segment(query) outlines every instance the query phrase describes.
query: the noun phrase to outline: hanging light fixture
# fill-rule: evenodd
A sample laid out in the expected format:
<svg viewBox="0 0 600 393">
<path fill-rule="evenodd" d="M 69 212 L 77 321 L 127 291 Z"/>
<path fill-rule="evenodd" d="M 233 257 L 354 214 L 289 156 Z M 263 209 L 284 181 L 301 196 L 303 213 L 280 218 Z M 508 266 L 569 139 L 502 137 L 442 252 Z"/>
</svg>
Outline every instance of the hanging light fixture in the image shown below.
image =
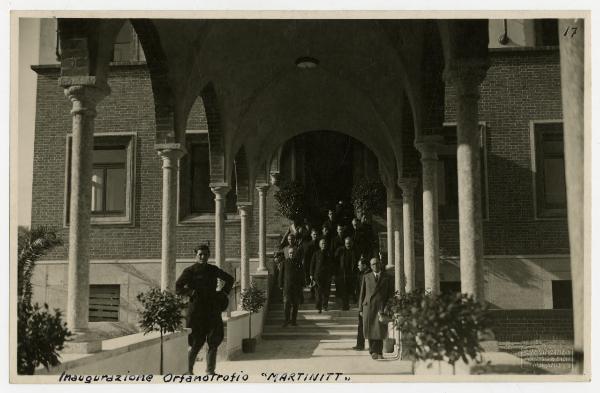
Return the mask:
<svg viewBox="0 0 600 393">
<path fill-rule="evenodd" d="M 308 56 L 303 56 L 296 59 L 295 64 L 298 68 L 306 69 L 310 69 L 315 68 L 319 65 L 319 60 L 315 58 Z"/>
</svg>

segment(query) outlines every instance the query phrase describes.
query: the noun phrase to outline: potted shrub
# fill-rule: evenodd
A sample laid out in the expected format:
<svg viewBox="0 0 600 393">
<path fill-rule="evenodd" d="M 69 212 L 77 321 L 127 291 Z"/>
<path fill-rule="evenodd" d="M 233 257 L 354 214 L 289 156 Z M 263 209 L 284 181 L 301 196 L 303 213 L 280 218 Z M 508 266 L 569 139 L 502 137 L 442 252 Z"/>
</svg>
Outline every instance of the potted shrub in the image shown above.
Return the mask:
<svg viewBox="0 0 600 393">
<path fill-rule="evenodd" d="M 18 235 L 18 283 L 17 332 L 17 373 L 32 375 L 40 364 L 49 369 L 49 367 L 58 365 L 60 356 L 59 351 L 64 348 L 64 343 L 71 334 L 62 318 L 61 312 L 56 308 L 52 314 L 47 305 L 31 304 L 32 292 L 31 280 L 35 266 L 37 260 L 53 248 L 63 243 L 54 229 L 46 226 L 40 226 L 31 230 L 19 226 Z"/>
<path fill-rule="evenodd" d="M 354 184 L 351 196 L 352 203 L 357 217 L 365 216 L 369 218 L 374 214 L 380 214 L 386 209 L 386 191 L 384 185 L 378 181 L 373 181 L 366 179 L 362 179 Z"/>
<path fill-rule="evenodd" d="M 241 294 L 242 310 L 249 312 L 249 337 L 242 340 L 242 351 L 245 353 L 251 353 L 255 351 L 256 339 L 252 337 L 252 314 L 258 312 L 263 306 L 266 300 L 264 291 L 256 286 L 255 282 L 253 281 L 249 288 L 244 289 Z"/>
<path fill-rule="evenodd" d="M 306 215 L 304 188 L 300 182 L 296 181 L 284 182 L 274 194 L 274 197 L 277 203 L 279 213 L 284 217 L 293 222 L 291 223 L 301 222 Z"/>
<path fill-rule="evenodd" d="M 163 338 L 164 334 L 179 331 L 182 327 L 182 310 L 185 305 L 183 299 L 179 296 L 167 291 L 163 291 L 155 287 L 146 292 L 138 293 L 137 298 L 143 308 L 139 310 L 140 316 L 140 326 L 145 334 L 155 331 L 160 331 L 160 374 L 163 374 Z"/>
<path fill-rule="evenodd" d="M 489 320 L 487 306 L 474 300 L 470 295 L 457 293 L 434 296 L 426 292 L 418 290 L 404 295 L 397 294 L 388 306 L 388 312 L 392 314 L 396 325 L 401 334 L 402 353 L 404 358 L 409 358 L 417 362 L 419 367 L 425 366 L 429 368 L 436 363 L 441 371 L 443 362 L 448 363 L 452 369 L 452 373 L 456 374 L 456 363 L 461 359 L 466 365 L 471 361 L 480 362 L 482 349 L 480 342 L 481 335 L 489 326 Z"/>
</svg>

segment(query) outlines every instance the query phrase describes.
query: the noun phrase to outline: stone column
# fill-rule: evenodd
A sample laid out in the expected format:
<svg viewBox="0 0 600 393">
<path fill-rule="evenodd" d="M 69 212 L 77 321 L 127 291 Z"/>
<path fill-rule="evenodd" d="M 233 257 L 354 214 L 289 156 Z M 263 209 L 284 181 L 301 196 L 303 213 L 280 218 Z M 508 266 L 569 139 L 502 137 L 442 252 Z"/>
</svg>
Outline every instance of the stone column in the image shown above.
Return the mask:
<svg viewBox="0 0 600 393">
<path fill-rule="evenodd" d="M 394 249 L 394 276 L 395 290 L 398 291 L 404 292 L 403 266 L 402 255 L 402 199 L 393 199 L 391 202 L 392 206 Z"/>
<path fill-rule="evenodd" d="M 162 195 L 162 228 L 161 251 L 161 289 L 173 292 L 175 291 L 176 269 L 176 244 L 177 206 L 177 186 L 179 166 L 179 160 L 185 153 L 180 143 L 170 143 L 168 144 L 157 144 L 155 147 L 158 154 L 162 160 L 163 184 Z"/>
<path fill-rule="evenodd" d="M 392 204 L 393 198 L 390 196 L 391 192 L 388 188 L 387 210 L 386 208 L 387 218 L 387 262 L 384 270 L 394 269 L 394 214 Z"/>
<path fill-rule="evenodd" d="M 586 226 L 589 234 L 589 222 L 585 220 L 584 205 L 589 196 L 589 190 L 585 189 L 584 182 L 585 174 L 584 159 L 586 152 L 584 148 L 584 110 L 588 104 L 584 98 L 585 74 L 584 46 L 585 42 L 585 28 L 583 19 L 564 19 L 559 21 L 559 36 L 561 71 L 561 82 L 564 125 L 565 172 L 566 176 L 568 216 L 573 302 L 574 348 L 574 372 L 583 373 L 586 368 L 584 361 L 584 351 L 586 336 L 586 326 L 585 309 L 589 310 L 584 294 L 586 272 L 584 262 L 586 238 Z"/>
<path fill-rule="evenodd" d="M 471 294 L 478 300 L 483 300 L 483 234 L 481 204 L 481 189 L 480 134 L 478 116 L 479 86 L 484 79 L 487 68 L 487 61 L 483 59 L 474 59 L 453 64 L 445 70 L 445 79 L 455 87 L 456 95 L 457 119 L 457 155 L 460 255 L 461 292 Z"/>
<path fill-rule="evenodd" d="M 89 310 L 89 242 L 91 215 L 91 200 L 94 136 L 94 119 L 96 115 L 96 105 L 109 91 L 108 86 L 101 88 L 94 85 L 85 85 L 71 84 L 71 79 L 61 78 L 60 83 L 64 88 L 65 94 L 72 104 L 72 138 L 70 180 L 69 239 L 67 285 L 67 325 L 73 333 L 83 333 L 88 329 Z"/>
<path fill-rule="evenodd" d="M 403 246 L 404 256 L 403 260 L 405 283 L 405 292 L 412 292 L 415 288 L 415 270 L 414 231 L 414 190 L 417 183 L 417 179 L 407 178 L 399 179 L 399 186 L 401 187 L 403 196 L 402 200 L 403 204 L 402 212 L 403 216 Z"/>
<path fill-rule="evenodd" d="M 224 266 L 225 262 L 225 198 L 231 187 L 224 183 L 222 184 L 211 184 L 211 189 L 215 196 L 215 251 L 215 264 L 220 268 Z"/>
<path fill-rule="evenodd" d="M 421 155 L 423 190 L 423 225 L 425 289 L 436 295 L 439 293 L 439 239 L 438 216 L 438 194 L 437 179 L 438 161 L 437 150 L 443 139 L 439 136 L 433 135 L 422 136 L 422 140 L 415 144 Z"/>
<path fill-rule="evenodd" d="M 250 274 L 249 267 L 248 244 L 248 219 L 249 213 L 252 207 L 251 203 L 238 203 L 238 209 L 240 216 L 240 263 L 241 285 L 241 291 L 250 287 Z"/>
<path fill-rule="evenodd" d="M 262 184 L 255 187 L 258 191 L 259 195 L 259 249 L 258 253 L 259 261 L 259 265 L 257 269 L 258 272 L 267 272 L 266 263 L 266 235 L 267 231 L 266 218 L 266 196 L 269 188 L 269 184 Z"/>
</svg>

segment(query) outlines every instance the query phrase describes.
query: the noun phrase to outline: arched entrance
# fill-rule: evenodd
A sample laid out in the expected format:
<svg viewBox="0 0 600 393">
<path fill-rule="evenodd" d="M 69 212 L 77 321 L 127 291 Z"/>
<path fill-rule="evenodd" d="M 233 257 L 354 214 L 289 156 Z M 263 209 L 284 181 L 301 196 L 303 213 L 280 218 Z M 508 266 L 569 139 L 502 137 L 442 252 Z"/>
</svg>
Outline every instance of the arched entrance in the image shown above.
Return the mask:
<svg viewBox="0 0 600 393">
<path fill-rule="evenodd" d="M 303 184 L 305 192 L 307 212 L 307 217 L 310 223 L 316 226 L 321 224 L 327 213 L 327 209 L 333 209 L 340 200 L 350 209 L 353 186 L 363 180 L 380 181 L 377 158 L 373 152 L 361 142 L 350 136 L 336 131 L 320 130 L 303 133 L 290 139 L 282 146 L 281 163 L 280 167 L 283 180 L 299 181 Z"/>
</svg>

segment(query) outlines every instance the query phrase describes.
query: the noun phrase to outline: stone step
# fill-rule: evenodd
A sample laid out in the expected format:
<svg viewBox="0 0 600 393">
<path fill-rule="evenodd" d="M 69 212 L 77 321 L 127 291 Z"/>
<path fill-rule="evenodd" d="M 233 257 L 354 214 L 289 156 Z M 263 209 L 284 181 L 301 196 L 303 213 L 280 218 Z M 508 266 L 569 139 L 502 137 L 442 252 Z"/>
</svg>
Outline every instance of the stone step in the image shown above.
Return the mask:
<svg viewBox="0 0 600 393">
<path fill-rule="evenodd" d="M 315 303 L 305 301 L 304 303 L 299 305 L 299 310 L 316 310 Z M 269 312 L 273 311 L 284 310 L 284 304 L 282 303 L 277 304 L 273 304 L 269 306 Z M 328 307 L 330 310 L 337 309 L 341 309 L 341 305 L 337 302 L 330 300 L 328 303 Z M 354 304 L 350 304 L 350 309 L 357 309 L 357 306 Z"/>
<path fill-rule="evenodd" d="M 264 332 L 261 337 L 266 340 L 287 340 L 294 339 L 292 340 L 310 339 L 321 340 L 325 339 L 330 340 L 356 340 L 356 331 L 332 330 L 325 332 L 306 332 L 296 327 L 289 326 L 285 328 L 281 328 L 282 332 L 270 333 Z"/>
<path fill-rule="evenodd" d="M 328 315 L 325 313 L 322 314 L 312 315 L 303 315 L 299 314 L 297 320 L 301 323 L 309 325 L 321 323 L 350 324 L 357 324 L 357 316 L 350 317 L 346 316 L 344 317 Z M 267 317 L 265 325 L 273 324 L 275 325 L 283 323 L 284 319 L 283 314 L 277 316 L 268 318 Z"/>
<path fill-rule="evenodd" d="M 311 318 L 318 317 L 324 315 L 329 315 L 335 318 L 338 317 L 350 317 L 356 319 L 358 315 L 358 309 L 353 309 L 347 310 L 331 309 L 331 308 L 327 311 L 323 311 L 319 315 L 318 311 L 314 309 L 298 309 L 298 318 L 308 317 Z M 284 317 L 284 312 L 281 308 L 281 310 L 273 310 L 268 313 L 267 320 L 276 319 L 280 319 Z"/>
<path fill-rule="evenodd" d="M 298 326 L 292 327 L 295 330 L 302 331 L 302 333 L 331 333 L 334 331 L 357 331 L 357 325 L 345 324 L 318 324 L 312 325 L 308 324 L 298 323 Z M 288 328 L 282 328 L 282 323 L 265 325 L 263 333 L 280 333 Z"/>
</svg>

